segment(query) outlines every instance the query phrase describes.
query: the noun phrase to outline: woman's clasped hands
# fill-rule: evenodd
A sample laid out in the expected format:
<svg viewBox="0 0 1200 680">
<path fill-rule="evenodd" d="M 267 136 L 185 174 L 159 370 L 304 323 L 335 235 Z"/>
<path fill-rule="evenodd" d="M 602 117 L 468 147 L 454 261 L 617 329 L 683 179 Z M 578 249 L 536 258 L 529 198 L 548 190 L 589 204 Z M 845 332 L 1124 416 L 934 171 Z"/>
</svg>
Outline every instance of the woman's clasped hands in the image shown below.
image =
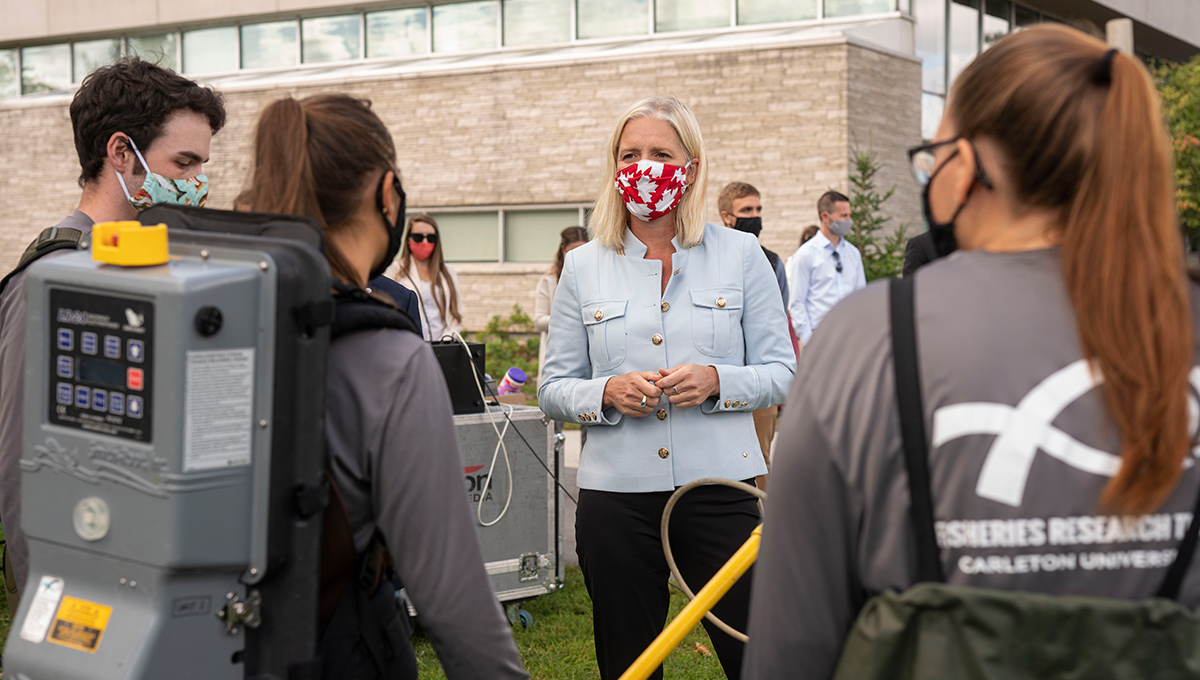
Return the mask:
<svg viewBox="0 0 1200 680">
<path fill-rule="evenodd" d="M 674 367 L 642 372 L 635 371 L 610 378 L 605 386 L 602 405 L 605 409 L 615 407 L 621 414 L 632 417 L 641 417 L 653 413 L 665 395 L 670 404 L 677 408 L 690 408 L 700 405 L 707 398 L 718 395 L 720 391 L 719 375 L 714 367 L 688 363 Z"/>
</svg>

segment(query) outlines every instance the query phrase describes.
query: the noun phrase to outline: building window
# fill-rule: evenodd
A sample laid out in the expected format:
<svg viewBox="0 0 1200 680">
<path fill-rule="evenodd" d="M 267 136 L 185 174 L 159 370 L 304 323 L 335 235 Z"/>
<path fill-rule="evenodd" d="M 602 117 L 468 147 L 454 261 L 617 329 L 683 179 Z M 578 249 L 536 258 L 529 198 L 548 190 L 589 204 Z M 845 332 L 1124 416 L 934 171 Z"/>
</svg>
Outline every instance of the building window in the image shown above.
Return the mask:
<svg viewBox="0 0 1200 680">
<path fill-rule="evenodd" d="M 566 227 L 584 224 L 591 207 L 578 205 L 559 206 L 446 210 L 413 208 L 405 219 L 426 211 L 438 221 L 445 259 L 452 262 L 511 263 L 547 263 L 553 261 L 562 231 Z"/>
<path fill-rule="evenodd" d="M 14 97 L 20 95 L 20 81 L 18 71 L 18 52 L 15 48 L 14 49 L 0 50 L 0 98 Z"/>
<path fill-rule="evenodd" d="M 367 56 L 371 58 L 400 57 L 423 54 L 429 51 L 428 10 L 424 7 L 414 8 L 375 12 L 366 14 Z"/>
<path fill-rule="evenodd" d="M 649 34 L 649 0 L 577 0 L 577 34 L 580 39 L 607 38 Z"/>
<path fill-rule="evenodd" d="M 982 35 L 982 49 L 986 49 L 1010 32 L 1010 24 L 1012 12 L 1012 3 L 1007 0 L 986 0 L 985 11 L 983 16 Z"/>
<path fill-rule="evenodd" d="M 730 25 L 730 7 L 729 0 L 655 0 L 655 32 L 667 32 L 716 28 Z"/>
<path fill-rule="evenodd" d="M 478 212 L 463 212 L 429 213 L 437 220 L 441 237 L 444 257 L 449 261 L 460 262 L 499 262 L 499 228 L 496 211 L 480 211 Z"/>
<path fill-rule="evenodd" d="M 922 108 L 921 130 L 922 138 L 927 141 L 931 141 L 935 138 L 945 107 L 945 97 L 940 95 L 932 94 L 925 92 L 922 96 L 921 104 Z"/>
<path fill-rule="evenodd" d="M 73 81 L 79 83 L 89 74 L 97 68 L 113 63 L 121 57 L 121 42 L 119 38 L 77 42 L 72 45 L 73 65 Z"/>
<path fill-rule="evenodd" d="M 895 9 L 895 0 L 824 0 L 824 17 L 843 17 L 862 14 L 884 13 Z"/>
<path fill-rule="evenodd" d="M 953 0 L 950 5 L 949 24 L 949 79 L 948 84 L 952 84 L 959 74 L 979 54 L 980 44 L 979 26 L 981 0 Z"/>
<path fill-rule="evenodd" d="M 478 0 L 471 2 L 464 2 L 433 7 L 433 51 L 438 52 L 458 52 L 489 49 L 498 47 L 499 14 L 497 0 Z"/>
<path fill-rule="evenodd" d="M 238 27 L 219 27 L 184 32 L 182 36 L 183 48 L 183 70 L 190 74 L 206 74 L 236 71 L 239 63 Z"/>
<path fill-rule="evenodd" d="M 570 38 L 570 3 L 574 0 L 503 0 L 502 10 L 503 22 L 503 42 L 505 46 L 524 46 L 568 42 Z"/>
<path fill-rule="evenodd" d="M 291 20 L 245 25 L 241 27 L 241 67 L 245 69 L 274 68 L 296 65 L 298 55 L 298 35 L 296 22 Z"/>
<path fill-rule="evenodd" d="M 534 263 L 553 261 L 561 238 L 561 231 L 567 227 L 580 225 L 580 210 L 576 209 L 542 210 L 504 210 L 504 261 L 509 262 Z"/>
<path fill-rule="evenodd" d="M 21 48 L 20 54 L 21 74 L 21 94 L 34 94 L 69 90 L 71 86 L 71 50 L 68 44 L 42 46 Z"/>
<path fill-rule="evenodd" d="M 1029 27 L 1041 23 L 1041 18 L 1038 12 L 1023 6 L 1018 5 L 1015 7 L 1014 20 L 1014 25 L 1017 29 Z"/>
<path fill-rule="evenodd" d="M 817 18 L 819 0 L 737 0 L 737 21 L 739 25 L 746 25 L 801 20 L 808 20 Z"/>
<path fill-rule="evenodd" d="M 142 59 L 170 69 L 178 69 L 178 45 L 177 34 L 172 32 L 163 34 L 128 36 L 125 43 L 125 54 L 129 56 L 136 56 Z"/>
<path fill-rule="evenodd" d="M 362 57 L 362 14 L 347 15 L 306 19 L 302 21 L 302 63 L 316 63 L 354 60 Z"/>
</svg>

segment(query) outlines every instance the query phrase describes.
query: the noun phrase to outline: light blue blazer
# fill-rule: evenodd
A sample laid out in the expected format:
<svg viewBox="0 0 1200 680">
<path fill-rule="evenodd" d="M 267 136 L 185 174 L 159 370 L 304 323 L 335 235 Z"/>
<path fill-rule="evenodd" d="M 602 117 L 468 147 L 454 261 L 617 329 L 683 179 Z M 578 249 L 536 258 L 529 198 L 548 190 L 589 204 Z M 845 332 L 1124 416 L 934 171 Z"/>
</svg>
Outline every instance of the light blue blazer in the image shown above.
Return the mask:
<svg viewBox="0 0 1200 680">
<path fill-rule="evenodd" d="M 796 369 L 777 280 L 756 239 L 749 234 L 707 224 L 702 244 L 686 250 L 675 242 L 671 280 L 661 296 L 661 262 L 643 259 L 648 249 L 627 229 L 623 255 L 594 241 L 568 253 L 552 305 L 545 365 L 538 393 L 540 407 L 555 420 L 591 425 L 576 478 L 580 488 L 621 492 L 667 491 L 704 476 L 743 480 L 766 472 L 752 418 L 752 410 L 783 403 Z M 633 371 L 656 371 L 685 363 L 715 366 L 720 380 L 720 396 L 691 409 L 674 408 L 664 396 L 653 414 L 636 418 L 600 408 L 607 379 Z"/>
</svg>

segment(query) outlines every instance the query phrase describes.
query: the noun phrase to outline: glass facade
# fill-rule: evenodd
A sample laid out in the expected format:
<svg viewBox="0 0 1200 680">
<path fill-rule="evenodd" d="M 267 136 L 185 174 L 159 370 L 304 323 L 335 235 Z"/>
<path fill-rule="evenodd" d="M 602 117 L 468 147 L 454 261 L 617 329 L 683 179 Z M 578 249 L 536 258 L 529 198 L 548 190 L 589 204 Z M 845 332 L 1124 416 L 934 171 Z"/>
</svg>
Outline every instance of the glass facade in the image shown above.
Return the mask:
<svg viewBox="0 0 1200 680">
<path fill-rule="evenodd" d="M 577 36 L 581 39 L 606 38 L 641 35 L 649 32 L 649 0 L 577 0 Z"/>
<path fill-rule="evenodd" d="M 499 11 L 498 0 L 478 0 L 476 1 L 434 6 L 433 11 L 433 51 L 438 52 L 458 52 L 491 49 L 498 47 Z"/>
<path fill-rule="evenodd" d="M 238 28 L 231 26 L 182 32 L 183 55 L 182 68 L 186 74 L 203 74 L 229 72 L 237 70 L 239 62 L 238 57 Z"/>
<path fill-rule="evenodd" d="M 556 254 L 561 232 L 564 228 L 579 224 L 579 209 L 561 209 L 559 210 L 522 210 L 504 211 L 504 261 L 509 262 L 551 262 Z"/>
<path fill-rule="evenodd" d="M 445 258 L 452 262 L 501 263 L 549 263 L 553 261 L 562 230 L 569 226 L 585 224 L 590 206 L 523 206 L 512 209 L 502 208 L 447 210 L 413 208 L 405 218 L 421 213 L 432 214 L 438 222 Z"/>
<path fill-rule="evenodd" d="M 149 35 L 130 36 L 126 37 L 125 53 L 130 56 L 137 56 L 143 59 L 168 68 L 177 69 L 179 61 L 178 37 L 175 32 Z"/>
<path fill-rule="evenodd" d="M 58 44 L 42 46 L 21 48 L 20 53 L 21 79 L 21 94 L 35 94 L 70 90 L 72 81 L 71 76 L 72 61 L 70 44 Z"/>
<path fill-rule="evenodd" d="M 977 55 L 980 49 L 980 37 L 979 32 L 981 0 L 953 0 L 950 5 L 949 22 L 949 63 L 948 67 L 949 81 L 953 82 L 957 76 Z"/>
<path fill-rule="evenodd" d="M 569 42 L 571 37 L 570 10 L 571 0 L 503 0 L 502 8 L 503 42 L 504 46 L 523 46 Z"/>
<path fill-rule="evenodd" d="M 708 29 L 729 26 L 731 22 L 730 17 L 730 5 L 728 0 L 655 0 L 655 32 L 664 32 Z"/>
<path fill-rule="evenodd" d="M 365 20 L 366 26 L 367 54 L 368 58 L 399 57 L 423 54 L 429 52 L 429 42 L 428 11 L 426 7 L 366 13 Z"/>
<path fill-rule="evenodd" d="M 20 80 L 18 70 L 18 51 L 14 49 L 0 50 L 0 98 L 14 97 L 20 95 Z"/>
<path fill-rule="evenodd" d="M 353 60 L 362 57 L 362 14 L 306 19 L 302 21 L 302 63 L 317 63 Z"/>
<path fill-rule="evenodd" d="M 499 260 L 499 225 L 496 211 L 431 213 L 438 223 L 443 245 L 444 257 L 448 260 L 458 262 L 495 262 Z"/>
<path fill-rule="evenodd" d="M 245 69 L 274 68 L 296 65 L 298 57 L 298 34 L 296 21 L 279 21 L 245 25 L 241 27 L 241 67 Z"/>
<path fill-rule="evenodd" d="M 896 0 L 825 0 L 824 17 L 844 17 L 865 14 L 873 14 L 889 12 L 895 9 Z"/>
<path fill-rule="evenodd" d="M 73 43 L 72 47 L 73 65 L 73 82 L 80 82 L 92 71 L 102 66 L 113 63 L 121 57 L 121 40 L 117 38 Z"/>
<path fill-rule="evenodd" d="M 818 16 L 819 0 L 737 0 L 736 6 L 737 22 L 742 25 L 748 25 L 814 19 Z"/>
<path fill-rule="evenodd" d="M 1010 32 L 1012 12 L 1012 3 L 1007 0 L 986 0 L 985 12 L 982 18 L 982 49 L 987 49 L 992 44 Z"/>
</svg>

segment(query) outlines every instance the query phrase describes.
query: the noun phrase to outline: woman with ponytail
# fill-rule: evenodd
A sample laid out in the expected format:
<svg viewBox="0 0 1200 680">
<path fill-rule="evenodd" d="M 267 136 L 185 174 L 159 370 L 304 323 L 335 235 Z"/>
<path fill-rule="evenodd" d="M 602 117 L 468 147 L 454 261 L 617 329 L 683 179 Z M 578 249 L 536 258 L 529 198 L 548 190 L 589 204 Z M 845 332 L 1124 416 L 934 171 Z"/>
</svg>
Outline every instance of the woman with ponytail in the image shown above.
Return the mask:
<svg viewBox="0 0 1200 680">
<path fill-rule="evenodd" d="M 326 541 L 337 522 L 350 525 L 337 536 L 351 534 L 356 560 L 347 560 L 351 576 L 342 596 L 328 597 L 327 581 L 335 578 L 326 549 L 322 562 L 322 678 L 415 679 L 418 671 L 408 637 L 407 612 L 398 611 L 393 584 L 386 579 L 370 592 L 359 586 L 359 575 L 375 565 L 380 539 L 432 639 L 448 679 L 526 678 L 510 631 L 489 584 L 470 509 L 463 494 L 461 466 L 445 382 L 432 351 L 416 333 L 396 328 L 375 328 L 341 335 L 330 344 L 325 406 L 326 467 L 335 489 L 326 515 Z M 337 293 L 364 299 L 364 287 L 391 263 L 399 247 L 400 225 L 405 205 L 391 136 L 366 101 L 343 95 L 320 95 L 298 100 L 287 98 L 268 104 L 258 120 L 251 185 L 244 198 L 250 210 L 307 216 L 317 221 L 324 234 L 326 255 Z"/>
<path fill-rule="evenodd" d="M 1003 38 L 966 68 L 957 80 L 935 139 L 909 152 L 931 234 L 941 251 L 959 250 L 914 274 L 916 369 L 921 399 L 897 400 L 888 285 L 874 285 L 838 304 L 805 351 L 777 443 L 762 551 L 754 586 L 746 676 L 831 678 L 850 625 L 870 592 L 903 591 L 921 580 L 997 590 L 1140 600 L 1159 594 L 1192 608 L 1200 603 L 1196 560 L 1174 563 L 1200 491 L 1200 471 L 1195 464 L 1197 363 L 1195 328 L 1200 297 L 1186 276 L 1168 140 L 1153 83 L 1139 60 L 1065 26 L 1040 26 Z M 908 474 L 900 423 L 921 425 L 928 437 L 907 440 L 926 457 L 928 493 Z M 905 419 L 906 403 L 923 406 Z M 932 515 L 932 528 L 911 517 Z M 1176 575 L 1176 596 L 1164 595 Z"/>
</svg>

